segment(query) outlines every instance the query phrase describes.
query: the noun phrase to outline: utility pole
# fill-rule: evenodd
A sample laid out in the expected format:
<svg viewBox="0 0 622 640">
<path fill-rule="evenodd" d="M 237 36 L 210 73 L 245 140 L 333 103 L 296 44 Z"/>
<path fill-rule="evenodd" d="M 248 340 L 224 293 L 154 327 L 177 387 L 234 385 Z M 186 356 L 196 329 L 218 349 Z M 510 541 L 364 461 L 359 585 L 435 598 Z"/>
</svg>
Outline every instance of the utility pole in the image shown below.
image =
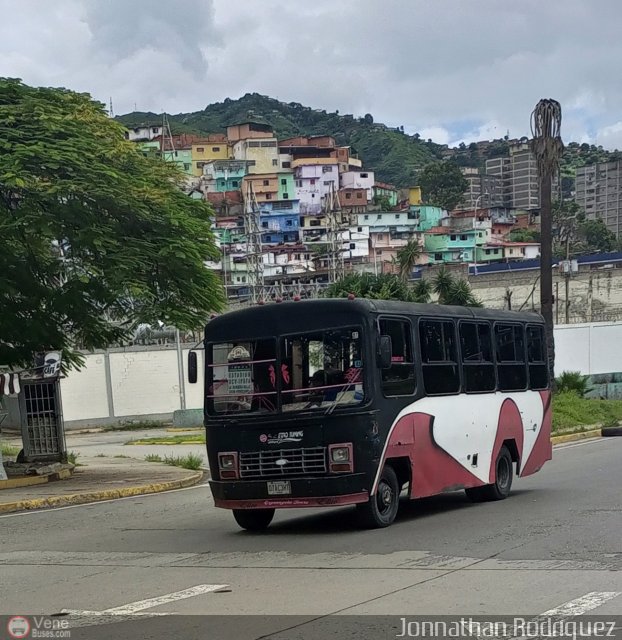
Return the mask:
<svg viewBox="0 0 622 640">
<path fill-rule="evenodd" d="M 559 167 L 559 163 L 563 150 L 563 145 L 560 134 L 561 120 L 561 107 L 558 101 L 543 98 L 536 106 L 531 116 L 532 150 L 536 158 L 540 185 L 541 260 L 540 297 L 541 313 L 544 319 L 548 345 L 550 379 L 554 381 L 554 357 L 552 267 L 552 180 Z"/>
<path fill-rule="evenodd" d="M 334 188 L 334 183 L 331 182 L 330 190 L 325 197 L 325 211 L 328 218 L 328 269 L 329 283 L 334 283 L 344 278 L 343 234 L 344 230 L 341 219 L 341 211 L 337 194 Z"/>
</svg>

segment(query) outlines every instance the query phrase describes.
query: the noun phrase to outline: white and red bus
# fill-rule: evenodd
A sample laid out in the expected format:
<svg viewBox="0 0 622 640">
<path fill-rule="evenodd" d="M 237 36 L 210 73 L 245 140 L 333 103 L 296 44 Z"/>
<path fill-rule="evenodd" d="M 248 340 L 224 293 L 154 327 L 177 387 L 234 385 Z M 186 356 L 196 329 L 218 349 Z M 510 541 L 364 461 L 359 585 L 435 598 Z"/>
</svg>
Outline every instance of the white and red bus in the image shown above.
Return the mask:
<svg viewBox="0 0 622 640">
<path fill-rule="evenodd" d="M 386 301 L 329 299 L 257 306 L 233 312 L 210 321 L 205 330 L 205 420 L 212 492 L 216 506 L 232 510 L 239 525 L 250 530 L 268 527 L 276 509 L 356 504 L 362 524 L 373 527 L 389 526 L 395 519 L 403 489 L 411 499 L 462 489 L 474 501 L 503 499 L 509 495 L 513 478 L 534 474 L 551 456 L 551 400 L 543 319 L 538 314 Z M 189 377 L 196 381 L 197 352 L 190 352 Z"/>
</svg>

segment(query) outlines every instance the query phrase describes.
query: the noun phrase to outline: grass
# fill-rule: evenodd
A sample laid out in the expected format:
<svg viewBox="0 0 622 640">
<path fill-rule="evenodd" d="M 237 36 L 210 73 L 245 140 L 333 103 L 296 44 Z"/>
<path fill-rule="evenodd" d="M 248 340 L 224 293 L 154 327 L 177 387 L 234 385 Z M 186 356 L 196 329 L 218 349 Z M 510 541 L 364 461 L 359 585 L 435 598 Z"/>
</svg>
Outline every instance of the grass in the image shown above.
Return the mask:
<svg viewBox="0 0 622 640">
<path fill-rule="evenodd" d="M 150 454 L 144 457 L 147 462 L 157 462 L 192 470 L 199 470 L 203 464 L 203 457 L 192 453 L 184 456 L 165 456 L 163 457 L 156 454 Z"/>
<path fill-rule="evenodd" d="M 126 455 L 120 454 L 118 454 L 113 456 L 115 458 L 121 458 L 128 459 L 131 457 Z"/>
<path fill-rule="evenodd" d="M 21 448 L 10 445 L 6 443 L 0 443 L 0 450 L 3 457 L 14 457 L 18 455 Z"/>
<path fill-rule="evenodd" d="M 572 392 L 563 392 L 553 396 L 553 433 L 568 433 L 584 431 L 586 426 L 610 426 L 617 425 L 622 419 L 622 400 L 604 400 L 583 398 Z"/>
<path fill-rule="evenodd" d="M 67 453 L 67 459 L 68 463 L 78 466 L 77 459 L 80 455 L 79 453 L 72 451 L 71 451 Z"/>
<path fill-rule="evenodd" d="M 174 436 L 170 436 L 130 440 L 124 444 L 139 445 L 168 445 L 191 444 L 205 444 L 205 433 L 199 434 L 191 434 Z"/>
<path fill-rule="evenodd" d="M 133 431 L 154 429 L 158 429 L 170 426 L 169 423 L 153 420 L 145 420 L 141 421 L 124 422 L 116 425 L 105 427 L 104 431 Z"/>
</svg>

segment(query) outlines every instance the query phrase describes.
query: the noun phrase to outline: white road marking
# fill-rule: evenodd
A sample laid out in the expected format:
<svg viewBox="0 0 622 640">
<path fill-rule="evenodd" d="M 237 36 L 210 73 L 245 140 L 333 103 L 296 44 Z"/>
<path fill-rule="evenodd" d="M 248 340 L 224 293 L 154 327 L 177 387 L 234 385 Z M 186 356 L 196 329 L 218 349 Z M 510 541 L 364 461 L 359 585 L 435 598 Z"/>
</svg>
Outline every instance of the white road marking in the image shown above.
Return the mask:
<svg viewBox="0 0 622 640">
<path fill-rule="evenodd" d="M 622 592 L 590 592 L 580 597 L 562 604 L 541 614 L 541 617 L 546 616 L 575 616 L 582 615 L 600 606 L 606 602 L 622 594 Z"/>
<path fill-rule="evenodd" d="M 229 588 L 226 584 L 201 584 L 190 588 L 139 601 L 134 602 L 100 611 L 96 611 L 62 610 L 62 613 L 72 613 L 76 615 L 82 614 L 91 616 L 100 615 L 106 616 L 109 615 L 132 615 L 141 611 L 184 599 Z"/>
</svg>

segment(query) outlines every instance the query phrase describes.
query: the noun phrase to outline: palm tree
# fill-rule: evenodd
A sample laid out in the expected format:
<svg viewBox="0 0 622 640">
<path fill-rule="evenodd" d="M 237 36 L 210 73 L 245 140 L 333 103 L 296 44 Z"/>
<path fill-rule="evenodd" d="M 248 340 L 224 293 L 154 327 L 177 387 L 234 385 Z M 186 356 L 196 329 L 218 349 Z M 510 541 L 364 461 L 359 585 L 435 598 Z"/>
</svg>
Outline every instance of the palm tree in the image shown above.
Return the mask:
<svg viewBox="0 0 622 640">
<path fill-rule="evenodd" d="M 431 280 L 423 278 L 417 281 L 413 287 L 413 301 L 420 303 L 429 303 L 431 300 L 431 295 L 433 291 L 433 286 Z"/>
<path fill-rule="evenodd" d="M 442 266 L 435 277 L 433 283 L 433 290 L 438 296 L 438 300 L 439 304 L 449 304 L 448 300 L 451 300 L 451 290 L 455 283 L 455 277 L 447 270 L 445 266 Z"/>
<path fill-rule="evenodd" d="M 399 268 L 400 277 L 405 281 L 409 281 L 413 269 L 421 255 L 421 247 L 417 239 L 413 237 L 405 246 L 398 250 L 397 254 L 397 261 Z"/>
</svg>

